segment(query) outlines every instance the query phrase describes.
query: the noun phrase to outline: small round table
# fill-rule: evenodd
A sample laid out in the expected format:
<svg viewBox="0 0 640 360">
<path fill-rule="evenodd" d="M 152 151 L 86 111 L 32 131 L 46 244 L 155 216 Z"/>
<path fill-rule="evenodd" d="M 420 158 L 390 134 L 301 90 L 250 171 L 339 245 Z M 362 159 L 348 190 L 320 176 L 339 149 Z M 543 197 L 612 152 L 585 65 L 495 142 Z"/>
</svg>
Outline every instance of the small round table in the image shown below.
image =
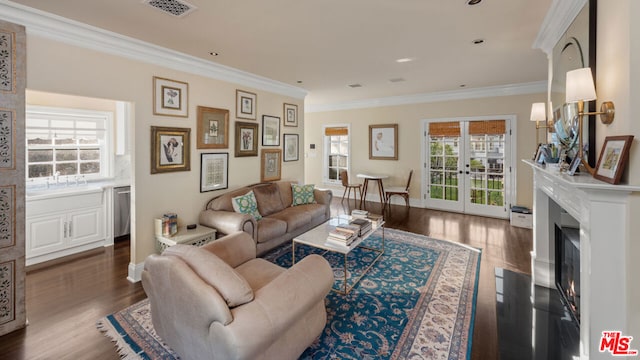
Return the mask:
<svg viewBox="0 0 640 360">
<path fill-rule="evenodd" d="M 361 173 L 356 175 L 359 179 L 360 178 L 364 180 L 363 184 L 363 188 L 361 192 L 361 199 L 360 206 L 362 209 L 365 200 L 368 187 L 369 180 L 376 181 L 378 185 L 378 187 L 380 198 L 380 202 L 384 209 L 385 202 L 384 191 L 383 179 L 387 179 L 389 177 L 386 175 L 381 175 Z"/>
</svg>

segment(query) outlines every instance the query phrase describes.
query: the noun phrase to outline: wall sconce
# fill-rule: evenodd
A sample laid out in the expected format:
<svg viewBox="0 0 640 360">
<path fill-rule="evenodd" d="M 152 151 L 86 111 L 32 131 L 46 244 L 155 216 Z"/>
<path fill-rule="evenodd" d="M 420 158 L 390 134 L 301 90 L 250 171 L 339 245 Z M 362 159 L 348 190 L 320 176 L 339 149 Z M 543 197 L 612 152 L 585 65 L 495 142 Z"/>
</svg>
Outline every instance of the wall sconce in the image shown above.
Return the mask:
<svg viewBox="0 0 640 360">
<path fill-rule="evenodd" d="M 549 125 L 541 126 L 539 121 L 544 121 L 546 125 L 547 121 L 545 102 L 541 102 L 539 103 L 533 103 L 531 109 L 531 113 L 530 120 L 536 122 L 536 148 L 539 144 L 539 129 L 543 128 L 545 129 L 550 127 Z M 545 143 L 547 142 L 547 138 L 545 135 Z"/>
<path fill-rule="evenodd" d="M 583 149 L 582 131 L 583 125 L 583 121 L 582 117 L 585 115 L 600 115 L 601 122 L 604 124 L 609 124 L 613 122 L 614 118 L 615 110 L 613 102 L 609 101 L 603 102 L 599 112 L 584 112 L 584 102 L 594 100 L 597 98 L 591 69 L 587 67 L 566 72 L 566 102 L 571 103 L 578 102 L 578 114 L 577 114 L 579 126 L 578 134 L 579 142 L 579 148 L 576 156 L 579 156 L 583 165 L 588 172 L 593 175 L 595 171 L 584 158 Z"/>
</svg>

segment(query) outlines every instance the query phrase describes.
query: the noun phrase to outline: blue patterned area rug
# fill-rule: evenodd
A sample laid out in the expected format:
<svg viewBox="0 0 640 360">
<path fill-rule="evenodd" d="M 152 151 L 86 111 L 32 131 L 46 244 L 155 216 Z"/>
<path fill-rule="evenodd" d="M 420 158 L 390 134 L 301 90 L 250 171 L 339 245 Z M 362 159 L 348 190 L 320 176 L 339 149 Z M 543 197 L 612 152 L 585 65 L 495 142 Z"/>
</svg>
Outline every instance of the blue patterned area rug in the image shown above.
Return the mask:
<svg viewBox="0 0 640 360">
<path fill-rule="evenodd" d="M 327 324 L 322 334 L 302 355 L 302 359 L 470 359 L 481 251 L 466 246 L 392 229 L 385 229 L 385 253 L 364 275 L 347 296 L 331 291 L 327 297 Z M 144 300 L 121 311 L 98 320 L 98 328 L 115 342 L 122 357 L 126 359 L 171 359 L 178 358 L 156 335 L 152 326 L 148 300 Z M 351 286 L 377 255 L 372 251 L 360 248 L 349 254 L 347 280 Z M 323 253 L 332 265 L 336 279 L 334 289 L 344 289 L 344 257 L 312 248 L 296 245 L 296 260 L 310 253 Z M 287 268 L 292 264 L 291 245 L 287 244 L 267 254 L 264 258 Z M 381 247 L 382 232 L 379 230 L 362 244 L 372 248 Z"/>
</svg>

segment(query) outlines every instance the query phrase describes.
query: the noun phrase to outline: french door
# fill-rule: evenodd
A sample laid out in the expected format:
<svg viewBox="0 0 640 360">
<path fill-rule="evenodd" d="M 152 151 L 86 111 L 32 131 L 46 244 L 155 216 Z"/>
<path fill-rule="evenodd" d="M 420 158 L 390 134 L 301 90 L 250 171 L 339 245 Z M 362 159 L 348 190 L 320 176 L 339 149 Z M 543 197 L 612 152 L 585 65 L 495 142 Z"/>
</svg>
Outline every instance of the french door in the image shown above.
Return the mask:
<svg viewBox="0 0 640 360">
<path fill-rule="evenodd" d="M 446 121 L 435 120 L 425 122 L 425 169 L 423 183 L 425 206 L 429 208 L 502 218 L 508 218 L 511 195 L 511 125 L 511 118 L 493 118 L 469 118 Z"/>
</svg>

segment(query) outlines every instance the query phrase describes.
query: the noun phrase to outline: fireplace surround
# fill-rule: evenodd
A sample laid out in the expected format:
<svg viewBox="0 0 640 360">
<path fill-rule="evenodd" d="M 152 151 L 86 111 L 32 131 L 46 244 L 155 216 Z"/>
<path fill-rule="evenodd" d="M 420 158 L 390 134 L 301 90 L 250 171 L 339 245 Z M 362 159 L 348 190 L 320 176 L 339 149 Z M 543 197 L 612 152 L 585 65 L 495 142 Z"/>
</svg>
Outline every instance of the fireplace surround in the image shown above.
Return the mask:
<svg viewBox="0 0 640 360">
<path fill-rule="evenodd" d="M 636 228 L 631 213 L 636 210 L 640 186 L 634 185 L 611 185 L 596 179 L 585 173 L 573 177 L 560 172 L 556 166 L 542 167 L 529 160 L 522 160 L 533 168 L 534 178 L 534 218 L 532 262 L 532 277 L 535 284 L 555 289 L 555 226 L 563 222 L 563 211 L 579 222 L 580 262 L 580 359 L 609 359 L 611 355 L 599 352 L 599 342 L 603 331 L 620 331 L 626 335 L 632 335 L 640 318 L 634 297 L 638 292 L 638 280 L 633 278 L 638 269 L 636 262 L 630 254 L 630 250 L 635 248 L 631 230 Z M 634 349 L 640 348 L 640 337 L 631 344 Z"/>
</svg>

